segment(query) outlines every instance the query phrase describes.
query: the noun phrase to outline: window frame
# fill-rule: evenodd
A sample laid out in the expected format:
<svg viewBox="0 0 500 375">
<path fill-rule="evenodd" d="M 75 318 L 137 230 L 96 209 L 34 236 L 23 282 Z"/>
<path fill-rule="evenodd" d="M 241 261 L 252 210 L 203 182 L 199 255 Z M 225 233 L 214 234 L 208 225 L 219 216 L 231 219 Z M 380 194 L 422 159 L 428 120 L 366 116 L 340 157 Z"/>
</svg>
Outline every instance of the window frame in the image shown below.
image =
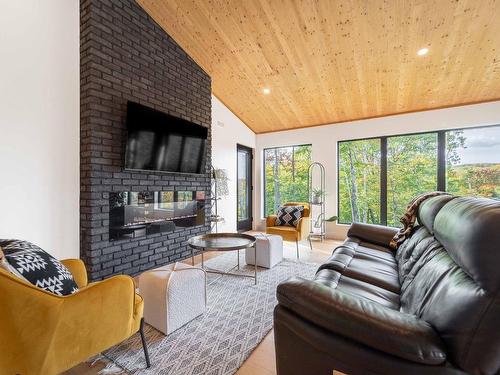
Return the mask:
<svg viewBox="0 0 500 375">
<path fill-rule="evenodd" d="M 446 159 L 446 133 L 456 131 L 464 131 L 472 129 L 479 129 L 500 126 L 500 124 L 491 124 L 487 125 L 444 129 L 416 132 L 367 137 L 341 140 L 337 141 L 337 215 L 339 219 L 337 223 L 343 225 L 351 225 L 352 222 L 345 223 L 340 221 L 340 144 L 346 142 L 360 141 L 378 139 L 380 142 L 380 153 L 381 151 L 380 165 L 380 225 L 387 225 L 387 182 L 388 162 L 387 158 L 388 144 L 388 139 L 395 137 L 420 135 L 429 134 L 436 134 L 437 138 L 437 172 L 436 189 L 439 191 L 446 191 L 447 160 Z"/>
<path fill-rule="evenodd" d="M 266 194 L 267 179 L 266 178 L 266 151 L 278 149 L 283 148 L 292 148 L 305 146 L 309 146 L 311 149 L 311 156 L 312 154 L 312 143 L 307 143 L 303 144 L 297 144 L 278 146 L 263 148 L 262 153 L 262 159 L 263 181 L 262 198 L 263 206 L 263 214 L 264 214 L 263 218 L 267 217 Z M 309 185 L 308 183 L 307 189 L 309 189 Z M 309 196 L 309 190 L 307 195 Z M 312 157 L 311 160 L 312 163 Z"/>
</svg>

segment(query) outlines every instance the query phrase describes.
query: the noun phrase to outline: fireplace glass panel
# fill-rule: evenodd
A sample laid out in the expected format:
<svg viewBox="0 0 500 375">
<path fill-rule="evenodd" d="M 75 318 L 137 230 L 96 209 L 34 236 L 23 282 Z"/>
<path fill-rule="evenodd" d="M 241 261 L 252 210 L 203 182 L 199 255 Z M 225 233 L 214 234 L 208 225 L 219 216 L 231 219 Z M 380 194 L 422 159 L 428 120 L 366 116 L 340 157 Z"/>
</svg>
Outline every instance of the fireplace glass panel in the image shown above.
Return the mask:
<svg viewBox="0 0 500 375">
<path fill-rule="evenodd" d="M 127 192 L 113 192 L 109 193 L 110 214 L 109 241 L 122 239 L 142 237 L 150 234 L 171 232 L 177 229 L 201 225 L 205 225 L 205 191 L 155 191 Z"/>
</svg>

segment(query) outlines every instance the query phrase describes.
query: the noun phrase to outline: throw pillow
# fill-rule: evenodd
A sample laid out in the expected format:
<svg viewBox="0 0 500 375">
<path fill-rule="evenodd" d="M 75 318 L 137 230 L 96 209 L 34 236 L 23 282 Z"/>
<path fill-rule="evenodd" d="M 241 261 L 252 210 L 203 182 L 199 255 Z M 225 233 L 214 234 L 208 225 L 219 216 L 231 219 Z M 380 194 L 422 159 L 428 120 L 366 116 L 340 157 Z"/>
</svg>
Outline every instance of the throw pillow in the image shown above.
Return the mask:
<svg viewBox="0 0 500 375">
<path fill-rule="evenodd" d="M 2 247 L 0 247 L 0 268 L 1 268 L 5 270 L 10 272 L 10 268 L 4 255 Z"/>
<path fill-rule="evenodd" d="M 280 206 L 277 213 L 276 224 L 278 226 L 292 226 L 297 227 L 299 221 L 302 216 L 303 211 L 305 206 Z"/>
<path fill-rule="evenodd" d="M 46 252 L 37 246 L 27 241 L 15 240 L 8 240 L 0 239 L 0 246 L 3 250 L 4 256 L 10 271 L 17 276 L 40 288 L 61 296 L 68 295 L 78 291 L 78 287 L 71 273 L 63 264 Z"/>
</svg>

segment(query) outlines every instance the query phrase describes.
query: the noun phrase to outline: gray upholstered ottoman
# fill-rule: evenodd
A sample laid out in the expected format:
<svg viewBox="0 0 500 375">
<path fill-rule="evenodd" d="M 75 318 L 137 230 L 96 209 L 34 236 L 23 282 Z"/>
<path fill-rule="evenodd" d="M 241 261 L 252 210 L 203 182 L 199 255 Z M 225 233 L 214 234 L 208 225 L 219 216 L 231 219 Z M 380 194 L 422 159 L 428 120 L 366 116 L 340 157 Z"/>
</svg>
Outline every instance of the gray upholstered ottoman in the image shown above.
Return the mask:
<svg viewBox="0 0 500 375">
<path fill-rule="evenodd" d="M 245 259 L 247 264 L 251 265 L 255 265 L 255 252 L 257 252 L 257 266 L 267 268 L 271 268 L 283 259 L 283 240 L 281 236 L 268 234 L 258 234 L 254 236 L 256 239 L 255 247 L 245 249 Z"/>
<path fill-rule="evenodd" d="M 180 263 L 176 263 L 171 265 L 147 271 L 139 276 L 139 286 L 140 294 L 144 300 L 144 321 L 167 335 L 179 328 L 198 316 L 204 313 L 206 306 L 206 273 L 203 269 Z"/>
</svg>

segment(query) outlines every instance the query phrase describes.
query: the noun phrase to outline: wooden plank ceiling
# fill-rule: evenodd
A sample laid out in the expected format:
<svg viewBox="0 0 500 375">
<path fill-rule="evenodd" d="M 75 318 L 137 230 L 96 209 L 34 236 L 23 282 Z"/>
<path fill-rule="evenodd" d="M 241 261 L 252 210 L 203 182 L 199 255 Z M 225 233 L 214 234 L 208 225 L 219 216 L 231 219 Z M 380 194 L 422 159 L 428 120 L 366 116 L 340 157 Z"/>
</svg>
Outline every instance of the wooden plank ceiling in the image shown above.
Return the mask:
<svg viewBox="0 0 500 375">
<path fill-rule="evenodd" d="M 212 76 L 212 92 L 256 133 L 276 131 L 470 103 L 500 99 L 500 0 L 372 0 L 346 1 L 324 0 L 136 0 L 159 25 L 182 46 L 199 65 Z M 429 49 L 428 55 L 418 56 L 417 51 L 425 47 Z M 269 95 L 263 93 L 263 88 L 269 88 Z"/>
</svg>

